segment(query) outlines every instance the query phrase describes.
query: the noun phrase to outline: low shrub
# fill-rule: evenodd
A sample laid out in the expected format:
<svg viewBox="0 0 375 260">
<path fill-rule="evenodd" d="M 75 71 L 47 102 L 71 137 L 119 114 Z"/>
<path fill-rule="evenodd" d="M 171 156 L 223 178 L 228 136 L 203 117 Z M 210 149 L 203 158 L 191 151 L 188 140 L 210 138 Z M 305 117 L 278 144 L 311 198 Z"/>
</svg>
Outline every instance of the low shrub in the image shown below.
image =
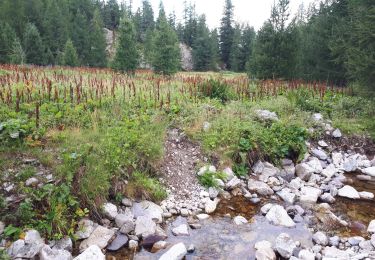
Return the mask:
<svg viewBox="0 0 375 260">
<path fill-rule="evenodd" d="M 139 198 L 151 200 L 156 201 L 161 201 L 167 197 L 167 193 L 165 189 L 161 183 L 156 179 L 149 176 L 145 173 L 139 172 L 137 171 L 132 173 L 128 184 L 125 191 L 126 195 L 135 198 Z"/>
<path fill-rule="evenodd" d="M 202 83 L 198 86 L 198 91 L 201 97 L 208 97 L 212 99 L 217 99 L 224 103 L 230 100 L 234 99 L 235 95 L 233 91 L 229 85 L 219 80 L 211 79 L 207 81 Z"/>
</svg>

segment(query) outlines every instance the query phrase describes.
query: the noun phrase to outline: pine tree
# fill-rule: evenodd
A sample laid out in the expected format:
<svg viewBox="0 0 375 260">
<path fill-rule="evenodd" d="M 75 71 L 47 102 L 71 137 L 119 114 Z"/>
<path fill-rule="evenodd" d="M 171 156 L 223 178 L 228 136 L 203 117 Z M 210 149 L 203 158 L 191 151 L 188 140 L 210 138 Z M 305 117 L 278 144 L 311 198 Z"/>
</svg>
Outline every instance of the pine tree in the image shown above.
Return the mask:
<svg viewBox="0 0 375 260">
<path fill-rule="evenodd" d="M 31 64 L 42 65 L 44 64 L 45 53 L 45 49 L 41 38 L 38 30 L 35 26 L 34 24 L 28 23 L 26 27 L 23 39 L 23 44 L 27 62 Z"/>
<path fill-rule="evenodd" d="M 89 49 L 88 62 L 89 66 L 100 67 L 102 67 L 106 66 L 107 61 L 106 60 L 106 54 L 105 50 L 106 46 L 106 42 L 103 31 L 103 23 L 98 9 L 94 12 L 94 16 L 91 22 L 90 29 L 90 45 Z"/>
<path fill-rule="evenodd" d="M 159 23 L 158 27 L 155 32 L 154 41 L 154 51 L 153 60 L 152 64 L 156 72 L 168 75 L 172 74 L 178 71 L 180 63 L 180 51 L 177 36 L 175 32 L 170 26 L 165 16 L 161 16 L 163 17 L 159 17 Z"/>
<path fill-rule="evenodd" d="M 242 48 L 241 41 L 242 34 L 241 30 L 240 25 L 237 24 L 234 29 L 232 44 L 229 60 L 230 67 L 232 71 L 238 72 L 241 71 L 242 58 L 242 54 L 241 52 Z"/>
<path fill-rule="evenodd" d="M 135 32 L 134 25 L 130 19 L 125 15 L 124 18 L 120 20 L 120 25 L 118 35 L 118 44 L 116 49 L 116 53 L 114 59 L 112 63 L 112 67 L 117 70 L 123 71 L 129 73 L 133 73 L 136 69 L 138 65 L 139 61 L 139 53 L 138 55 L 136 36 Z"/>
<path fill-rule="evenodd" d="M 246 69 L 246 64 L 250 59 L 252 54 L 255 41 L 256 34 L 254 28 L 247 25 L 243 30 L 242 32 L 241 43 L 241 59 L 239 71 L 245 71 Z"/>
<path fill-rule="evenodd" d="M 144 42 L 146 37 L 146 33 L 150 30 L 153 30 L 155 26 L 154 17 L 154 13 L 151 5 L 149 1 L 150 0 L 143 0 L 142 5 L 142 17 L 141 24 L 140 28 L 141 42 Z"/>
<path fill-rule="evenodd" d="M 86 14 L 79 9 L 78 10 L 74 17 L 72 27 L 71 39 L 77 51 L 77 53 L 82 65 L 85 66 L 89 65 L 89 54 L 90 50 L 88 46 L 90 46 L 90 28 L 88 20 Z"/>
<path fill-rule="evenodd" d="M 10 62 L 9 56 L 12 50 L 13 43 L 16 37 L 16 35 L 13 29 L 6 22 L 5 24 L 0 22 L 0 63 L 6 63 Z"/>
<path fill-rule="evenodd" d="M 207 27 L 206 23 L 206 19 L 204 15 L 201 15 L 198 20 L 197 32 L 196 37 L 193 44 L 193 52 L 194 70 L 201 71 L 207 71 L 211 69 L 214 62 L 215 56 L 213 46 L 211 43 L 210 33 Z"/>
<path fill-rule="evenodd" d="M 120 20 L 120 9 L 118 4 L 116 0 L 108 0 L 107 4 L 104 7 L 104 19 L 105 27 L 111 30 L 118 28 Z"/>
<path fill-rule="evenodd" d="M 69 38 L 65 45 L 64 49 L 63 60 L 63 64 L 66 66 L 72 66 L 70 67 L 78 66 L 79 64 L 79 62 L 77 52 L 72 41 Z"/>
<path fill-rule="evenodd" d="M 22 64 L 26 63 L 26 55 L 22 47 L 20 40 L 19 40 L 16 36 L 12 45 L 12 49 L 10 54 L 9 55 L 9 59 L 11 63 L 16 64 Z"/>
<path fill-rule="evenodd" d="M 233 23 L 233 11 L 234 7 L 231 1 L 232 0 L 226 0 L 225 3 L 224 14 L 221 20 L 220 35 L 220 48 L 222 61 L 230 70 L 230 63 L 229 65 L 230 59 L 230 54 L 232 46 L 233 38 L 234 34 Z"/>
</svg>

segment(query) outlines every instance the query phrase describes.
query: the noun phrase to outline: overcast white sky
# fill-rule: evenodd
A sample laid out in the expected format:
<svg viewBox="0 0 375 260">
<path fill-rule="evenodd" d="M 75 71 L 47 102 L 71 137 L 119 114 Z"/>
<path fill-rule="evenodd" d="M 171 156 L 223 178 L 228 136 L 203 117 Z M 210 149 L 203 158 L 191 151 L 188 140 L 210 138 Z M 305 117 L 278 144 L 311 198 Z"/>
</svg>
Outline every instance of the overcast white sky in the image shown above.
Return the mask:
<svg viewBox="0 0 375 260">
<path fill-rule="evenodd" d="M 273 4 L 275 0 L 233 0 L 235 20 L 239 22 L 243 22 L 255 27 L 255 29 L 259 29 L 265 20 L 269 18 L 272 4 Z M 220 24 L 220 20 L 222 16 L 225 0 L 191 0 L 191 2 L 196 4 L 196 9 L 198 14 L 205 14 L 206 16 L 207 22 L 210 28 L 218 27 Z M 174 10 L 179 19 L 182 17 L 183 5 L 184 0 L 162 0 L 167 13 L 168 14 Z M 298 9 L 299 5 L 303 2 L 306 9 L 310 3 L 316 0 L 290 0 L 290 9 L 292 14 L 294 15 Z M 157 15 L 160 0 L 149 0 L 153 6 L 155 12 Z M 133 11 L 142 4 L 142 0 L 133 0 Z"/>
</svg>

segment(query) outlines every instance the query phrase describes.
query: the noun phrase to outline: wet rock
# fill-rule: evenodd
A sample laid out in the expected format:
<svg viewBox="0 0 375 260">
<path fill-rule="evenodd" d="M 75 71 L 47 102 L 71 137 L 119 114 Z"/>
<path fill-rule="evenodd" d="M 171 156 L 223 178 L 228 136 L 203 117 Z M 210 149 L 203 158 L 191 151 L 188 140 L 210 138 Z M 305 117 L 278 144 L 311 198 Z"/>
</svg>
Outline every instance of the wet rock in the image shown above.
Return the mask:
<svg viewBox="0 0 375 260">
<path fill-rule="evenodd" d="M 325 246 L 328 245 L 328 237 L 322 232 L 319 231 L 315 233 L 312 238 L 315 243 L 319 245 Z"/>
<path fill-rule="evenodd" d="M 359 195 L 361 199 L 368 199 L 370 200 L 374 198 L 374 194 L 370 192 L 362 191 L 364 192 L 358 192 Z"/>
<path fill-rule="evenodd" d="M 318 198 L 323 202 L 329 203 L 333 203 L 335 202 L 335 198 L 329 193 L 325 193 L 323 194 Z"/>
<path fill-rule="evenodd" d="M 62 249 L 58 249 L 54 248 L 52 250 L 49 246 L 45 245 L 44 245 L 40 251 L 39 254 L 39 259 L 42 260 L 69 260 L 73 259 L 73 258 L 70 252 L 66 250 Z"/>
<path fill-rule="evenodd" d="M 302 260 L 315 260 L 315 254 L 312 252 L 306 249 L 302 249 L 304 250 L 301 250 L 298 254 L 299 259 Z"/>
<path fill-rule="evenodd" d="M 336 228 L 344 226 L 348 226 L 348 224 L 346 221 L 342 220 L 335 215 L 335 214 L 331 212 L 329 205 L 325 203 L 320 203 L 322 204 L 318 204 L 315 208 L 316 216 L 321 223 L 328 228 L 333 229 L 331 228 Z"/>
<path fill-rule="evenodd" d="M 182 242 L 172 246 L 169 250 L 160 257 L 159 260 L 180 260 L 187 254 L 187 250 L 184 244 Z"/>
<path fill-rule="evenodd" d="M 86 249 L 85 250 L 84 252 L 77 256 L 74 260 L 105 260 L 105 256 L 102 252 L 100 248 L 96 245 L 92 245 Z"/>
<path fill-rule="evenodd" d="M 128 246 L 128 248 L 132 250 L 136 250 L 138 247 L 138 241 L 134 240 L 130 240 Z"/>
<path fill-rule="evenodd" d="M 255 244 L 256 253 L 255 256 L 257 260 L 276 260 L 276 255 L 273 249 L 272 250 L 272 245 L 270 242 L 263 240 L 265 241 L 260 241 Z"/>
<path fill-rule="evenodd" d="M 296 247 L 295 243 L 288 234 L 284 233 L 282 233 L 276 238 L 275 243 L 275 248 L 278 253 L 283 257 L 286 258 L 290 258 L 293 254 L 293 252 Z"/>
<path fill-rule="evenodd" d="M 122 205 L 126 206 L 127 207 L 132 207 L 133 203 L 130 199 L 126 198 L 123 198 L 121 201 Z"/>
<path fill-rule="evenodd" d="M 164 240 L 168 237 L 165 235 L 150 235 L 143 239 L 142 242 L 141 246 L 148 250 L 153 248 L 154 245 L 159 242 L 165 242 L 162 240 Z"/>
<path fill-rule="evenodd" d="M 95 229 L 93 221 L 92 221 L 88 219 L 83 219 L 79 221 L 77 231 L 75 234 L 78 240 L 85 239 L 89 237 L 94 230 Z"/>
<path fill-rule="evenodd" d="M 166 248 L 168 244 L 166 241 L 159 241 L 154 244 L 153 245 L 151 251 L 153 253 L 155 253 L 161 250 Z"/>
<path fill-rule="evenodd" d="M 110 240 L 114 235 L 114 231 L 110 229 L 106 228 L 102 226 L 97 226 L 90 236 L 81 243 L 79 248 L 81 253 L 92 245 L 97 245 L 100 249 L 104 249 L 108 244 Z"/>
<path fill-rule="evenodd" d="M 368 175 L 372 177 L 375 177 L 375 166 L 371 166 L 373 167 L 369 167 L 362 170 L 362 173 Z"/>
<path fill-rule="evenodd" d="M 146 216 L 160 223 L 162 222 L 162 216 L 163 212 L 162 208 L 158 205 L 152 202 L 148 201 L 143 201 L 139 203 L 134 203 L 132 207 L 132 212 L 135 218 L 139 217 L 140 216 Z"/>
<path fill-rule="evenodd" d="M 53 249 L 60 249 L 65 250 L 71 252 L 72 252 L 73 248 L 73 243 L 70 237 L 67 236 L 57 241 L 53 247 Z"/>
<path fill-rule="evenodd" d="M 116 217 L 118 213 L 117 206 L 111 203 L 104 203 L 102 207 L 103 214 L 109 219 L 112 220 Z"/>
<path fill-rule="evenodd" d="M 279 120 L 275 112 L 272 112 L 268 110 L 255 110 L 256 117 L 261 121 L 269 121 L 274 122 L 272 121 L 277 121 Z"/>
<path fill-rule="evenodd" d="M 135 223 L 135 235 L 137 235 L 139 237 L 146 237 L 150 235 L 155 234 L 156 230 L 156 223 L 148 216 L 138 216 Z"/>
<path fill-rule="evenodd" d="M 118 234 L 115 239 L 111 242 L 107 248 L 107 250 L 112 251 L 116 251 L 120 249 L 127 244 L 128 240 L 128 238 L 127 236 L 122 234 Z"/>
<path fill-rule="evenodd" d="M 339 129 L 335 129 L 332 133 L 332 136 L 335 138 L 341 138 L 342 136 L 342 134 L 340 130 Z"/>
<path fill-rule="evenodd" d="M 216 197 L 214 200 L 208 199 L 206 200 L 205 207 L 205 213 L 209 214 L 213 213 L 216 209 L 217 205 L 219 201 Z"/>
<path fill-rule="evenodd" d="M 231 178 L 231 180 L 226 183 L 225 188 L 228 190 L 232 190 L 241 186 L 241 180 L 235 176 L 236 177 Z"/>
<path fill-rule="evenodd" d="M 304 181 L 308 181 L 312 174 L 313 172 L 314 174 L 314 169 L 311 167 L 306 163 L 300 163 L 302 164 L 297 164 L 295 168 L 297 177 Z"/>
<path fill-rule="evenodd" d="M 293 227 L 296 225 L 295 224 L 291 218 L 290 218 L 285 209 L 281 206 L 277 205 L 273 205 L 269 210 L 267 214 L 266 215 L 267 220 L 273 224 L 274 225 L 278 225 L 288 227 Z"/>
<path fill-rule="evenodd" d="M 246 220 L 247 219 L 241 216 L 236 216 L 235 218 L 234 216 L 233 222 L 237 225 L 242 225 L 248 223 L 248 221 Z"/>
<path fill-rule="evenodd" d="M 195 246 L 192 244 L 191 243 L 187 249 L 188 254 L 189 253 L 193 253 L 195 250 Z"/>
<path fill-rule="evenodd" d="M 271 203 L 269 203 L 265 204 L 265 205 L 260 208 L 262 209 L 260 209 L 263 215 L 267 214 L 270 209 L 275 205 Z"/>
<path fill-rule="evenodd" d="M 313 149 L 311 152 L 312 154 L 321 160 L 327 160 L 328 156 L 327 155 L 323 150 L 317 149 Z"/>
<path fill-rule="evenodd" d="M 367 232 L 371 233 L 375 233 L 375 220 L 371 220 L 371 221 L 368 226 L 367 231 Z"/>
<path fill-rule="evenodd" d="M 320 189 L 312 187 L 306 186 L 301 188 L 301 192 L 300 201 L 304 203 L 316 203 L 318 199 L 322 192 Z"/>
<path fill-rule="evenodd" d="M 356 189 L 351 186 L 347 185 L 344 186 L 344 187 L 338 190 L 338 194 L 339 196 L 348 198 L 353 199 L 359 199 L 360 197 L 360 196 Z"/>
<path fill-rule="evenodd" d="M 296 195 L 294 193 L 293 194 L 289 188 L 285 188 L 280 191 L 278 193 L 277 191 L 277 195 L 281 197 L 284 201 L 290 204 L 294 204 L 296 200 Z"/>
<path fill-rule="evenodd" d="M 135 228 L 135 223 L 132 221 L 129 220 L 127 221 L 121 226 L 120 231 L 123 234 L 128 234 L 132 232 Z"/>
<path fill-rule="evenodd" d="M 261 195 L 265 196 L 274 194 L 274 192 L 266 183 L 259 181 L 249 180 L 248 183 L 248 188 L 250 192 L 256 192 Z"/>
<path fill-rule="evenodd" d="M 173 228 L 172 230 L 172 234 L 176 236 L 189 236 L 189 228 L 187 224 L 180 224 L 182 225 L 178 225 L 178 226 Z"/>
</svg>

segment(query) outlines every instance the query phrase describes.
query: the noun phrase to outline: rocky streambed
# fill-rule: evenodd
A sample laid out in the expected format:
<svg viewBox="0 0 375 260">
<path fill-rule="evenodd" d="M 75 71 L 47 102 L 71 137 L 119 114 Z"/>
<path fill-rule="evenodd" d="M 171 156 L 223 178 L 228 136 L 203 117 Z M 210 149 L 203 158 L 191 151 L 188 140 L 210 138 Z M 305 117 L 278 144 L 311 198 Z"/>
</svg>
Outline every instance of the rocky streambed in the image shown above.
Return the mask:
<svg viewBox="0 0 375 260">
<path fill-rule="evenodd" d="M 252 168 L 248 177 L 238 177 L 228 166 L 220 169 L 225 176 L 224 180 L 217 180 L 218 187 L 206 189 L 194 180 L 192 185 L 188 185 L 189 180 L 206 172 L 214 172 L 218 171 L 214 165 L 209 165 L 194 144 L 184 142 L 183 133 L 174 130 L 168 140 L 171 147 L 166 172 L 170 179 L 165 182 L 169 187 L 169 197 L 158 205 L 149 201 L 134 201 L 124 198 L 120 204 L 106 203 L 102 206 L 103 219 L 98 223 L 83 218 L 79 223 L 75 235 L 75 244 L 69 237 L 58 241 L 45 241 L 36 230 L 27 230 L 25 237 L 10 244 L 3 240 L 1 244 L 12 258 L 69 259 L 119 259 L 262 259 L 375 259 L 375 203 L 374 199 L 375 185 L 375 162 L 374 155 L 348 148 L 344 151 L 338 144 L 343 137 L 338 129 L 334 129 L 318 115 L 314 115 L 326 129 L 325 138 L 315 142 L 308 143 L 309 151 L 303 160 L 297 164 L 287 158 L 277 167 L 268 162 L 258 161 Z M 197 170 L 193 170 L 196 163 L 188 162 L 190 150 L 197 161 L 202 160 L 206 165 Z M 184 183 L 178 183 L 178 176 L 183 176 Z M 5 226 L 0 223 L 0 234 Z M 173 155 L 178 154 L 178 159 Z"/>
</svg>

